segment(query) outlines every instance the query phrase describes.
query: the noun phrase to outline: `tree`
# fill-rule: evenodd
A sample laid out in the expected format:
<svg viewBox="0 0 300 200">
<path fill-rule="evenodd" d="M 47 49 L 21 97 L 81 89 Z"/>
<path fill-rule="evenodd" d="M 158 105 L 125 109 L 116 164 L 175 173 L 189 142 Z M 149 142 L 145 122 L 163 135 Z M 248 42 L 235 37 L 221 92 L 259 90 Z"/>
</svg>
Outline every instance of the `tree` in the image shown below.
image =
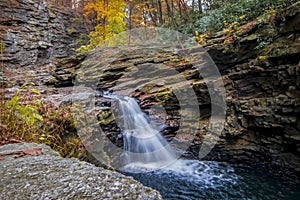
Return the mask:
<svg viewBox="0 0 300 200">
<path fill-rule="evenodd" d="M 84 16 L 94 16 L 96 20 L 97 24 L 94 30 L 90 34 L 91 39 L 90 40 L 89 49 L 100 45 L 108 39 L 125 30 L 126 30 L 126 25 L 124 19 L 126 16 L 125 10 L 126 4 L 124 0 L 90 0 L 86 5 L 84 9 L 86 11 Z"/>
<path fill-rule="evenodd" d="M 134 0 L 130 0 L 127 2 L 128 18 L 128 23 L 129 29 L 135 28 L 138 27 L 153 26 L 157 26 L 158 24 L 157 11 L 156 4 L 154 4 L 153 0 L 149 2 L 145 0 L 138 0 L 132 1 Z"/>
</svg>

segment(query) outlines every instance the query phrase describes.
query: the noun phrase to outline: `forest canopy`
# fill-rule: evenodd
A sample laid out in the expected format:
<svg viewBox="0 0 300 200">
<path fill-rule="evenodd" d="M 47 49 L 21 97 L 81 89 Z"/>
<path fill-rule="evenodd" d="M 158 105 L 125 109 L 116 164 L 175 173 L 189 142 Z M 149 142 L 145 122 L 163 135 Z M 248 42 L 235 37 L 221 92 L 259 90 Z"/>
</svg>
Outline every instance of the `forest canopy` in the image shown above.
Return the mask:
<svg viewBox="0 0 300 200">
<path fill-rule="evenodd" d="M 83 16 L 94 27 L 89 36 L 91 40 L 89 44 L 80 48 L 79 51 L 91 49 L 101 44 L 107 39 L 121 32 L 135 28 L 152 26 L 170 28 L 191 36 L 206 33 L 206 32 L 213 33 L 229 27 L 242 25 L 252 20 L 265 13 L 272 15 L 277 10 L 288 6 L 298 1 L 296 0 L 51 0 L 56 4 L 64 5 L 73 9 Z"/>
</svg>

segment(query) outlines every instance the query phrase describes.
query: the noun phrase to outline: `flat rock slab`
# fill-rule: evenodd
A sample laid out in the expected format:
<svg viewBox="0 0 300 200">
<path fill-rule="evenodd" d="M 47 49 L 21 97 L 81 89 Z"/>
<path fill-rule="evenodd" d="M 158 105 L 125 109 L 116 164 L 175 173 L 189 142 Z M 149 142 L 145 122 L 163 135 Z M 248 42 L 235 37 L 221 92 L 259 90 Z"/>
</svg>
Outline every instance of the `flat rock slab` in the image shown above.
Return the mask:
<svg viewBox="0 0 300 200">
<path fill-rule="evenodd" d="M 22 200 L 29 199 L 82 199 L 162 199 L 158 192 L 150 188 L 144 186 L 130 177 L 125 176 L 119 173 L 100 168 L 88 163 L 80 161 L 74 158 L 67 159 L 63 158 L 56 152 L 52 150 L 48 146 L 39 144 L 29 143 L 20 143 L 18 144 L 11 144 L 0 146 L 0 156 L 3 158 L 0 161 L 0 199 L 18 199 Z M 35 156 L 19 153 L 25 150 L 31 150 L 29 149 L 42 150 L 40 155 Z"/>
</svg>

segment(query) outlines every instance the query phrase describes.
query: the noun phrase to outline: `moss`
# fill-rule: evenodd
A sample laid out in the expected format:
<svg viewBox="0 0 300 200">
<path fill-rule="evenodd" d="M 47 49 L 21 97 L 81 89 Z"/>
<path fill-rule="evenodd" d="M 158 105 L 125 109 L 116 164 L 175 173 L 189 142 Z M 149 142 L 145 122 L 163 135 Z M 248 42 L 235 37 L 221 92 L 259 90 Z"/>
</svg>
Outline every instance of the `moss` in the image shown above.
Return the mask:
<svg viewBox="0 0 300 200">
<path fill-rule="evenodd" d="M 158 93 L 155 95 L 155 99 L 159 102 L 162 104 L 160 105 L 167 105 L 168 101 L 172 99 L 174 95 L 173 94 L 171 91 L 167 91 L 165 92 Z"/>
<path fill-rule="evenodd" d="M 251 34 L 253 35 L 246 36 L 246 37 L 242 39 L 245 41 L 251 41 L 259 39 L 257 38 L 259 37 L 255 34 Z"/>
<path fill-rule="evenodd" d="M 73 18 L 73 22 L 78 24 L 82 24 L 83 23 L 83 19 L 78 17 L 74 17 L 76 18 Z"/>
<path fill-rule="evenodd" d="M 281 37 L 283 38 L 279 38 L 276 40 L 267 45 L 262 49 L 261 54 L 264 56 L 275 57 L 279 57 L 283 55 L 289 54 L 289 53 L 293 52 L 294 49 L 292 44 L 293 42 L 293 40 L 286 37 Z"/>
<path fill-rule="evenodd" d="M 1 55 L 4 50 L 5 48 L 5 43 L 1 41 L 0 44 L 0 49 Z"/>
<path fill-rule="evenodd" d="M 103 111 L 98 114 L 98 118 L 100 125 L 107 125 L 111 123 L 115 120 L 115 118 L 111 111 Z"/>
<path fill-rule="evenodd" d="M 146 93 L 151 93 L 151 90 L 157 85 L 154 83 L 149 83 L 145 85 L 140 89 L 141 92 Z"/>
<path fill-rule="evenodd" d="M 76 43 L 79 44 L 87 43 L 89 40 L 90 39 L 88 35 L 86 34 L 81 33 L 78 39 L 76 39 Z"/>
<path fill-rule="evenodd" d="M 68 35 L 72 35 L 72 34 L 77 32 L 78 31 L 74 28 L 69 28 L 68 30 L 67 28 L 67 33 Z"/>
<path fill-rule="evenodd" d="M 151 88 L 149 91 L 149 93 L 153 94 L 151 93 L 157 93 L 168 92 L 169 90 L 170 89 L 163 87 L 159 87 L 161 88 L 153 87 L 155 88 Z"/>
</svg>

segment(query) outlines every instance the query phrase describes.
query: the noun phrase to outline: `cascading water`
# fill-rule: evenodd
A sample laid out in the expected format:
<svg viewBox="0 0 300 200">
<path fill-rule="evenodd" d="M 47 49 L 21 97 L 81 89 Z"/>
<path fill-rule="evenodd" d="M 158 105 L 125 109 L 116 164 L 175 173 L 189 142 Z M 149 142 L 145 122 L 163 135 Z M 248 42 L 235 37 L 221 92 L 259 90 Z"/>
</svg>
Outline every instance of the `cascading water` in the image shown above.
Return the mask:
<svg viewBox="0 0 300 200">
<path fill-rule="evenodd" d="M 124 158 L 125 161 L 124 166 L 121 170 L 124 174 L 132 176 L 145 185 L 157 189 L 162 195 L 164 199 L 184 199 L 188 200 L 211 199 L 243 199 L 247 200 L 252 199 L 264 199 L 268 200 L 281 199 L 298 200 L 300 195 L 298 184 L 282 178 L 274 177 L 266 172 L 261 170 L 255 170 L 239 168 L 234 168 L 230 165 L 223 162 L 219 162 L 177 159 L 174 152 L 167 142 L 151 124 L 149 119 L 141 110 L 135 99 L 128 97 L 113 95 L 107 95 L 107 97 L 115 100 L 112 105 L 117 124 L 122 129 L 125 155 Z"/>
<path fill-rule="evenodd" d="M 154 169 L 171 163 L 176 160 L 175 154 L 172 149 L 167 142 L 161 135 L 151 124 L 149 119 L 141 110 L 138 104 L 135 99 L 128 97 L 114 95 L 110 95 L 110 98 L 115 99 L 115 103 L 113 111 L 116 118 L 116 122 L 121 129 L 123 133 L 123 138 L 125 155 L 125 159 L 127 167 L 141 166 Z"/>
</svg>

